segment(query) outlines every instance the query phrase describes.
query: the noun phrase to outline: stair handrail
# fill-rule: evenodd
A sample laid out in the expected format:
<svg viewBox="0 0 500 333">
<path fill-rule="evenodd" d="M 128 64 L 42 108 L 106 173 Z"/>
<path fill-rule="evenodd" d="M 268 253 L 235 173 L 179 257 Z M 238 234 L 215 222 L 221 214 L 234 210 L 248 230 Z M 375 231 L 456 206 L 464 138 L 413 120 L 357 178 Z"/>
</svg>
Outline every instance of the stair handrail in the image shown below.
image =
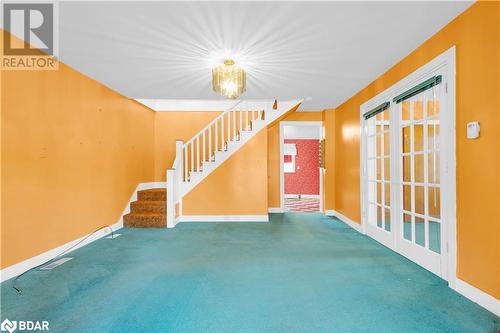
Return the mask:
<svg viewBox="0 0 500 333">
<path fill-rule="evenodd" d="M 224 110 L 214 119 L 209 123 L 202 129 L 198 132 L 190 139 L 183 145 L 186 146 L 193 142 L 196 138 L 197 136 L 201 135 L 204 131 L 208 130 L 209 127 L 213 125 L 224 116 L 227 112 L 232 110 L 237 106 L 243 102 L 243 100 L 238 100 L 234 105 Z"/>
<path fill-rule="evenodd" d="M 241 139 L 241 131 L 247 131 L 252 129 L 253 122 L 257 120 L 261 120 L 261 114 L 267 119 L 267 111 L 276 111 L 277 104 L 276 100 L 238 100 L 235 104 L 225 110 L 187 141 L 185 143 L 181 140 L 176 140 L 176 153 L 174 161 L 171 168 L 167 170 L 166 174 L 167 182 L 167 227 L 170 228 L 174 227 L 182 214 L 182 195 L 189 187 L 190 178 L 193 172 L 199 172 L 204 169 L 206 162 L 212 161 L 212 126 L 214 130 L 214 140 L 215 146 L 213 151 L 214 155 L 218 152 L 223 151 L 228 149 L 224 145 L 232 141 Z M 221 123 L 221 146 L 219 146 L 219 139 L 218 135 L 219 131 L 218 123 Z M 240 112 L 238 122 L 236 119 L 237 112 Z M 241 105 L 245 104 L 242 109 L 236 109 Z M 208 140 L 208 156 L 209 160 L 207 161 L 207 145 Z M 200 141 L 204 142 L 202 148 L 200 148 Z M 243 124 L 243 112 L 245 115 L 244 127 Z M 191 161 L 191 172 L 189 169 L 189 161 Z M 200 164 L 200 155 L 204 159 Z M 195 144 L 196 142 L 196 154 L 194 156 Z M 196 159 L 196 168 L 194 168 L 194 162 Z M 256 104 L 251 104 L 248 102 L 256 102 Z M 228 120 L 224 123 L 225 116 Z M 263 103 L 255 107 L 258 103 Z M 231 112 L 234 112 L 231 118 Z M 191 150 L 188 149 L 191 144 Z M 190 156 L 187 155 L 190 150 Z M 271 118 L 275 117 L 270 114 Z M 236 123 L 240 123 L 238 127 Z"/>
</svg>

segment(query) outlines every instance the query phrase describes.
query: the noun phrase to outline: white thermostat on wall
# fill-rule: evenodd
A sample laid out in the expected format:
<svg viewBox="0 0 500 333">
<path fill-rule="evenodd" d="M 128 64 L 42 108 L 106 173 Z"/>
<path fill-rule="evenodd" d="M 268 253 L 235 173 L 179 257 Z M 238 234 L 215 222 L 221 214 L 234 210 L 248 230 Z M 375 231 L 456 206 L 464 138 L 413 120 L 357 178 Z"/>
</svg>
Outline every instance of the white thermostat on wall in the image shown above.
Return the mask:
<svg viewBox="0 0 500 333">
<path fill-rule="evenodd" d="M 467 125 L 467 138 L 470 139 L 475 139 L 479 137 L 480 133 L 480 126 L 479 122 L 475 121 L 473 122 L 469 122 Z"/>
</svg>

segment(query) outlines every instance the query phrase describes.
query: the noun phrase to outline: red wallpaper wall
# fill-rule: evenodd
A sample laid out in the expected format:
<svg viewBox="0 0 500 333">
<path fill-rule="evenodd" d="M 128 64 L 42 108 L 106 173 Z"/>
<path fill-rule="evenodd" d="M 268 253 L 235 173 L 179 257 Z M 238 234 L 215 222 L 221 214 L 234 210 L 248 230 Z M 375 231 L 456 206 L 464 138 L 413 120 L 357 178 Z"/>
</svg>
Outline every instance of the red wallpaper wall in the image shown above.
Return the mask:
<svg viewBox="0 0 500 333">
<path fill-rule="evenodd" d="M 302 194 L 319 195 L 319 140 L 315 139 L 284 139 L 285 143 L 296 143 L 297 154 L 295 158 L 296 164 L 296 173 L 284 173 L 285 183 L 285 194 Z"/>
</svg>

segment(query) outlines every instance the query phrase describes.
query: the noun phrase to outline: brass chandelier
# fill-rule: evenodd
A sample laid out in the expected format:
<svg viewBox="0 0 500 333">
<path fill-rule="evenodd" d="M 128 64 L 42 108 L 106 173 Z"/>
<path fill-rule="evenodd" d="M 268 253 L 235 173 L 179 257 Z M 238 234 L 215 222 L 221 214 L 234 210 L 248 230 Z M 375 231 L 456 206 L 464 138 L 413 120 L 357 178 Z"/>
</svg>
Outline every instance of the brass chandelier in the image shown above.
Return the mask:
<svg viewBox="0 0 500 333">
<path fill-rule="evenodd" d="M 246 91 L 246 73 L 244 69 L 236 65 L 233 59 L 226 59 L 223 64 L 215 66 L 212 71 L 212 76 L 213 90 L 229 99 L 237 99 L 240 95 Z"/>
</svg>

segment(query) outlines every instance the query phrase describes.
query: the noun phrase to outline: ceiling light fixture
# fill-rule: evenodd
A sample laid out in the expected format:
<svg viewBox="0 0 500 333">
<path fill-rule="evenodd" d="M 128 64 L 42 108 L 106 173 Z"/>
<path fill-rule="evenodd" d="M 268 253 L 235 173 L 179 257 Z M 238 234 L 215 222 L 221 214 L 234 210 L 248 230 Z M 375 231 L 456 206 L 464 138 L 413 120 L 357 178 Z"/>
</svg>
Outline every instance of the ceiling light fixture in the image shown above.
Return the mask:
<svg viewBox="0 0 500 333">
<path fill-rule="evenodd" d="M 246 73 L 244 69 L 236 65 L 233 59 L 226 59 L 223 64 L 215 66 L 212 71 L 212 76 L 213 90 L 224 96 L 229 99 L 237 99 L 240 95 L 246 91 Z"/>
</svg>

